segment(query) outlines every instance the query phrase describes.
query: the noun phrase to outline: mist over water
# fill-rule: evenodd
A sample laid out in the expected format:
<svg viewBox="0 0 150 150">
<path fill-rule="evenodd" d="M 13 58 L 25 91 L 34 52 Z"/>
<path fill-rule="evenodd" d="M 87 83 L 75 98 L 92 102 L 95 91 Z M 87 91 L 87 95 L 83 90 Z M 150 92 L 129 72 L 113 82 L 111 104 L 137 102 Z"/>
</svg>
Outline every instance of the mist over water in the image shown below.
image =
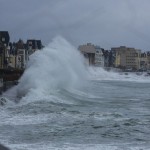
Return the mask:
<svg viewBox="0 0 150 150">
<path fill-rule="evenodd" d="M 126 74 L 123 72 L 117 72 L 112 70 L 108 71 L 107 71 L 104 69 L 100 67 L 90 67 L 89 66 L 88 71 L 90 78 L 88 79 L 95 80 L 101 80 L 102 82 L 102 80 L 106 81 L 104 80 L 115 81 L 121 81 L 136 82 L 150 83 L 150 77 L 148 76 L 146 77 L 144 73 L 142 75 L 138 75 L 134 72 L 129 72 Z"/>
</svg>

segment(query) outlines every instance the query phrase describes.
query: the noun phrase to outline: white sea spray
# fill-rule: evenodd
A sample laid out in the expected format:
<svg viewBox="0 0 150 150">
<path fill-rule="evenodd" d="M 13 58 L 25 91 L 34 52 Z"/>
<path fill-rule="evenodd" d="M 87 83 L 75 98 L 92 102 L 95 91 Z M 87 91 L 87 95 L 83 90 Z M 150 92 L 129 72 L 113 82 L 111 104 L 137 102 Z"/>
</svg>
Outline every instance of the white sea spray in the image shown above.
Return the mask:
<svg viewBox="0 0 150 150">
<path fill-rule="evenodd" d="M 17 88 L 17 92 L 20 96 L 28 94 L 33 96 L 34 95 L 39 96 L 45 94 L 53 90 L 60 89 L 74 88 L 79 86 L 82 85 L 83 81 L 86 77 L 87 73 L 84 64 L 84 60 L 82 56 L 79 51 L 63 38 L 59 36 L 59 37 L 54 38 L 52 42 L 46 47 L 42 50 L 37 51 L 33 54 L 30 57 L 30 59 L 27 68 L 24 73 L 19 82 L 19 84 Z"/>
</svg>

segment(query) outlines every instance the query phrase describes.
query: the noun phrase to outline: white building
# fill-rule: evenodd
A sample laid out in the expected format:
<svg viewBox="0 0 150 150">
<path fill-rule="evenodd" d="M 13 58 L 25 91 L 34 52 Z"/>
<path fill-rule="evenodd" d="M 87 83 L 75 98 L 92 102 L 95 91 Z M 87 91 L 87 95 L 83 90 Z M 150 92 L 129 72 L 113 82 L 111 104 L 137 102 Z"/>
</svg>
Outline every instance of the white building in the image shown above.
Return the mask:
<svg viewBox="0 0 150 150">
<path fill-rule="evenodd" d="M 17 68 L 22 69 L 24 69 L 26 66 L 27 62 L 26 57 L 27 59 L 26 54 L 26 50 L 24 49 L 18 49 L 18 53 L 16 61 L 17 67 Z"/>
<path fill-rule="evenodd" d="M 95 46 L 95 66 L 102 67 L 104 67 L 104 57 L 103 52 L 101 48 L 97 46 Z"/>
</svg>

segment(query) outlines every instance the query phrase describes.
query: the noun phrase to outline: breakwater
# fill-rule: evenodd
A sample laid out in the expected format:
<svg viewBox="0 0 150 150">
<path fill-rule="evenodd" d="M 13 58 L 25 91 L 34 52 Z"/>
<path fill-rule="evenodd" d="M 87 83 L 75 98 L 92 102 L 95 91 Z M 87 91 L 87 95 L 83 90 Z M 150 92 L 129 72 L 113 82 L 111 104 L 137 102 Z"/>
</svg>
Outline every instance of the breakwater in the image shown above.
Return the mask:
<svg viewBox="0 0 150 150">
<path fill-rule="evenodd" d="M 19 79 L 23 73 L 24 71 L 25 70 L 17 69 L 0 69 L 0 94 L 2 94 L 2 92 L 6 91 L 8 89 L 13 86 L 17 84 Z"/>
</svg>

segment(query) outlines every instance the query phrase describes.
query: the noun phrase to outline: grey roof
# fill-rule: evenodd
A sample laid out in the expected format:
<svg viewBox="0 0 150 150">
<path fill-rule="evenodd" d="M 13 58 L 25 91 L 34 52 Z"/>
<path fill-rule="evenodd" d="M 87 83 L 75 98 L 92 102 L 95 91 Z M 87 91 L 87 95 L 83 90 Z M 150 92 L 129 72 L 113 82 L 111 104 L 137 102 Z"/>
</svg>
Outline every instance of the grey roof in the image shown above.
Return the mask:
<svg viewBox="0 0 150 150">
<path fill-rule="evenodd" d="M 90 53 L 95 53 L 95 46 L 93 45 L 81 45 L 80 47 L 79 45 L 79 49 L 81 52 Z"/>
</svg>

